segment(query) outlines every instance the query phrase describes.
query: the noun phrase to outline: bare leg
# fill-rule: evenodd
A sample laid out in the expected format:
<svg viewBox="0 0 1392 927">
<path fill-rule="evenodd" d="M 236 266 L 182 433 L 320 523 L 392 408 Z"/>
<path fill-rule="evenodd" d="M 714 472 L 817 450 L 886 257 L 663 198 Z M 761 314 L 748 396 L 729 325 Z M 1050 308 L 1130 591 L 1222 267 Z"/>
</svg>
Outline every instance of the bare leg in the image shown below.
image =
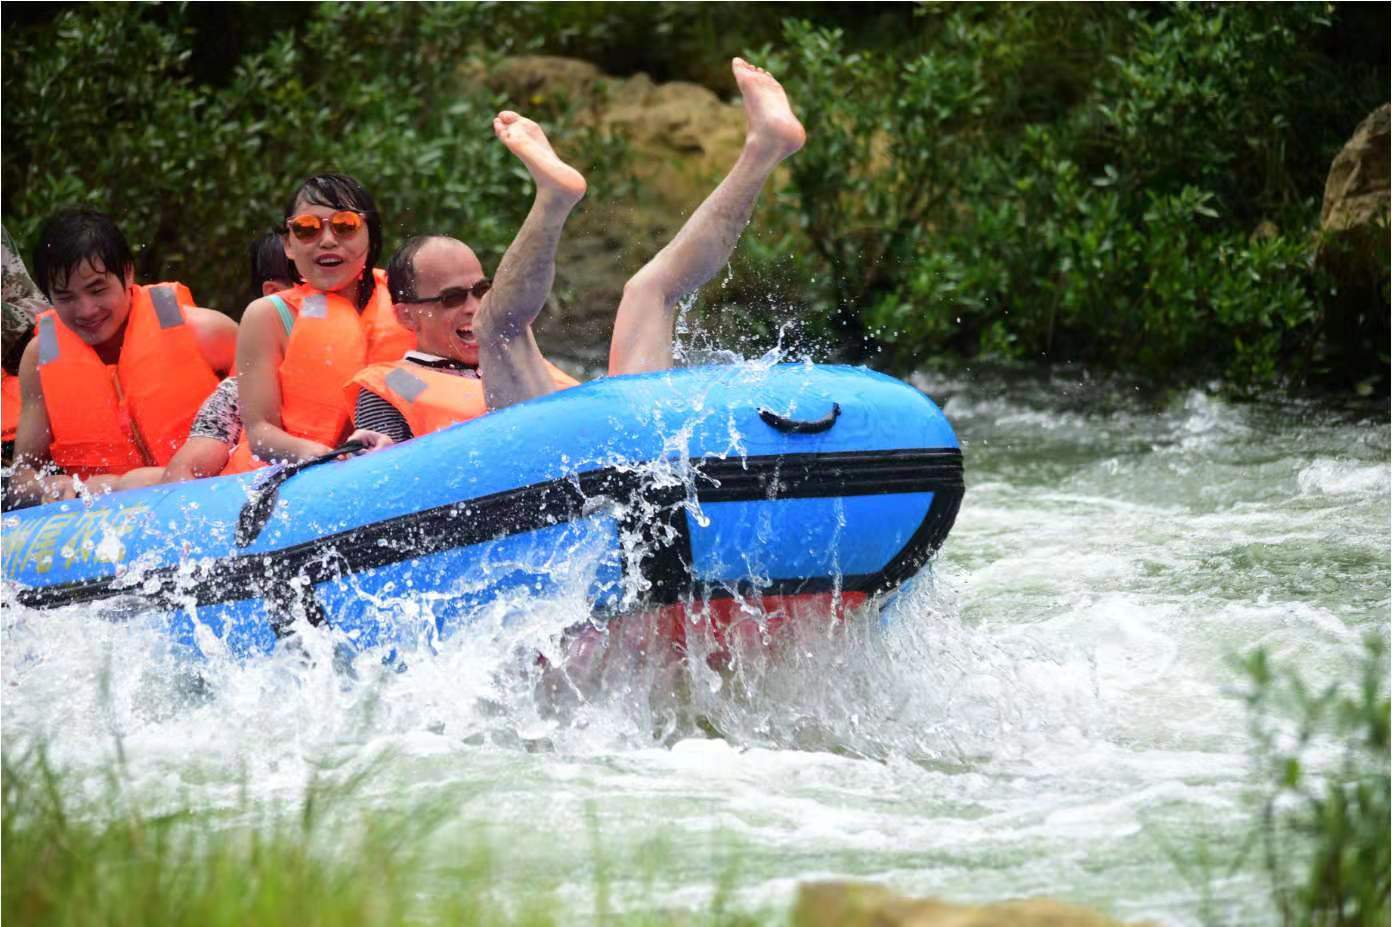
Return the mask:
<svg viewBox="0 0 1392 927">
<path fill-rule="evenodd" d="M 488 409 L 498 409 L 553 391 L 555 387 L 530 328 L 543 306 L 554 280 L 556 250 L 566 218 L 587 190 L 583 176 L 558 158 L 538 124 L 507 110 L 494 120 L 495 135 L 527 168 L 537 186 L 534 204 L 497 268 L 492 289 L 486 295 L 473 325 L 479 341 L 479 364 Z"/>
<path fill-rule="evenodd" d="M 679 301 L 707 282 L 726 265 L 744 227 L 748 224 L 759 192 L 778 164 L 802 147 L 806 133 L 792 111 L 782 86 L 767 72 L 736 57 L 732 68 L 743 98 L 747 124 L 746 144 L 729 173 L 691 216 L 670 243 L 628 281 L 618 310 L 611 348 L 609 373 L 620 374 L 666 369 L 671 366 L 676 307 Z"/>
</svg>

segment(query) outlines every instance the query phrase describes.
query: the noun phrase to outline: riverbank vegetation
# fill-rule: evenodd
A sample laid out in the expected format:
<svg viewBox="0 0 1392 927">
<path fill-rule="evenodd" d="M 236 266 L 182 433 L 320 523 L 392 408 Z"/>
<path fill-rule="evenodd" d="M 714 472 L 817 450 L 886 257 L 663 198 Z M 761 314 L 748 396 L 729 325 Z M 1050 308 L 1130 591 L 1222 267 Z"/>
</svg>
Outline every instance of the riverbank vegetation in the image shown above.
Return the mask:
<svg viewBox="0 0 1392 927">
<path fill-rule="evenodd" d="M 810 131 L 808 148 L 790 162 L 784 188 L 767 197 L 723 295 L 777 321 L 796 316 L 837 355 L 907 369 L 936 356 L 1081 363 L 1175 385 L 1220 376 L 1238 390 L 1300 382 L 1368 393 L 1387 391 L 1387 251 L 1372 289 L 1353 306 L 1316 261 L 1322 189 L 1333 158 L 1361 120 L 1387 98 L 1388 10 L 1373 4 L 1091 5 L 869 4 L 848 11 L 826 4 L 485 4 L 324 4 L 311 8 L 250 5 L 83 6 L 6 23 L 3 221 L 22 244 L 55 206 L 81 200 L 112 209 L 140 247 L 141 277 L 184 279 L 210 304 L 236 311 L 246 300 L 242 254 L 298 177 L 329 166 L 363 177 L 389 210 L 388 249 L 413 230 L 466 228 L 489 265 L 511 237 L 529 200 L 527 181 L 481 127 L 499 105 L 521 105 L 476 79 L 504 55 L 536 51 L 588 58 L 612 74 L 646 68 L 657 78 L 701 81 L 728 96 L 727 57 L 747 53 L 782 77 Z M 625 183 L 624 141 L 576 124 L 563 99 L 547 98 L 532 108 L 599 192 Z M 777 285 L 776 307 L 757 297 Z"/>
<path fill-rule="evenodd" d="M 374 810 L 363 795 L 369 779 L 387 768 L 383 760 L 355 772 L 327 770 L 311 778 L 295 803 L 276 809 L 250 799 L 246 788 L 229 807 L 189 806 L 168 795 L 142 794 L 131 785 L 118 761 L 101 783 L 83 782 L 50 762 L 42 746 L 6 744 L 0 809 L 4 850 L 0 915 L 8 924 L 55 925 L 159 924 L 165 927 L 254 924 L 269 927 L 438 925 L 544 927 L 581 921 L 639 927 L 679 923 L 700 927 L 748 927 L 758 921 L 737 910 L 729 898 L 733 861 L 706 904 L 673 920 L 660 901 L 667 861 L 658 842 L 632 850 L 607 846 L 592 821 L 592 865 L 579 872 L 530 873 L 526 879 L 505 877 L 507 839 L 481 823 L 466 826 L 458 810 L 469 796 L 445 792 L 410 809 Z"/>
</svg>

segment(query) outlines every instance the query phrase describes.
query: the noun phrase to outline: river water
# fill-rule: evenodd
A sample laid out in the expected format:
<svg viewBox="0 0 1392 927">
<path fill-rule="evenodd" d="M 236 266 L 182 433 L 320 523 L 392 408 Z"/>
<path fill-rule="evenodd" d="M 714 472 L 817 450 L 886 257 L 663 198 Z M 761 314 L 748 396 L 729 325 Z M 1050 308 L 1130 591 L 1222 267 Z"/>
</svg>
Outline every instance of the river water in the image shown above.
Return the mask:
<svg viewBox="0 0 1392 927">
<path fill-rule="evenodd" d="M 440 860 L 481 842 L 495 855 L 495 891 L 522 898 L 540 886 L 589 911 L 597 878 L 607 886 L 610 909 L 704 907 L 721 890 L 730 906 L 781 919 L 799 880 L 856 877 L 966 902 L 1045 894 L 1167 924 L 1272 921 L 1267 880 L 1255 861 L 1195 872 L 1196 846 L 1230 862 L 1255 821 L 1246 717 L 1234 657 L 1260 645 L 1316 682 L 1351 678 L 1366 632 L 1387 634 L 1389 610 L 1389 425 L 1385 405 L 1352 410 L 1286 400 L 1234 403 L 1197 390 L 1160 398 L 1070 372 L 1043 377 L 963 373 L 914 378 L 941 402 L 963 441 L 969 490 L 943 554 L 878 615 L 806 631 L 772 663 L 752 656 L 722 676 L 694 658 L 674 679 L 643 668 L 582 698 L 543 694 L 529 654 L 556 649 L 557 632 L 587 613 L 580 593 L 524 604 L 525 620 L 409 658 L 404 673 L 359 660 L 355 679 L 335 670 L 329 641 L 247 665 L 211 660 L 197 685 L 140 618 L 111 623 L 88 611 L 30 612 L 8 603 L 2 615 L 5 749 L 43 738 L 75 789 L 99 791 L 119 749 L 133 787 L 152 801 L 206 808 L 295 808 L 310 780 L 368 770 L 350 805 L 400 815 L 449 813 L 434 834 Z"/>
</svg>

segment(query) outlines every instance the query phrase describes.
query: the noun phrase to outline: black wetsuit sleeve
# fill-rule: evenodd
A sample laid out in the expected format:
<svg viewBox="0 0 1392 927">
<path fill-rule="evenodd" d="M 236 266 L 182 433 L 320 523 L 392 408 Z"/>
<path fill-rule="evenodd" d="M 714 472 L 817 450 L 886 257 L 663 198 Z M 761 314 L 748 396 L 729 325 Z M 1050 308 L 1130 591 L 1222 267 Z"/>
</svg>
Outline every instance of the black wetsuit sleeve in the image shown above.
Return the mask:
<svg viewBox="0 0 1392 927">
<path fill-rule="evenodd" d="M 355 405 L 354 424 L 356 428 L 372 430 L 385 435 L 398 443 L 413 438 L 413 433 L 404 416 L 389 402 L 373 392 L 365 388 L 360 391 Z"/>
</svg>

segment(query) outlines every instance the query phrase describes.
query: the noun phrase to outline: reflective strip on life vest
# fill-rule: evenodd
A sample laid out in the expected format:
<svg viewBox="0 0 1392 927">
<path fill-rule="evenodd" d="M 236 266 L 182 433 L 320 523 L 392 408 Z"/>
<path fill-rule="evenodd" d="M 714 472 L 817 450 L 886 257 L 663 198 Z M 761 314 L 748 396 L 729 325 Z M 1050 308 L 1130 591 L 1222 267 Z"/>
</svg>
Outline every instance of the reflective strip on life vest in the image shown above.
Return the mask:
<svg viewBox="0 0 1392 927">
<path fill-rule="evenodd" d="M 165 285 L 157 285 L 148 288 L 151 301 L 161 328 L 166 329 L 176 327 L 184 324 L 184 318 L 183 313 L 179 305 L 175 288 Z"/>
<path fill-rule="evenodd" d="M 427 384 L 411 372 L 401 367 L 395 367 L 385 376 L 385 385 L 407 402 L 414 402 L 427 390 Z"/>
<path fill-rule="evenodd" d="M 45 314 L 38 320 L 38 334 L 39 342 L 38 365 L 45 365 L 57 359 L 59 355 L 57 335 L 55 327 L 56 321 L 55 317 Z"/>
</svg>

